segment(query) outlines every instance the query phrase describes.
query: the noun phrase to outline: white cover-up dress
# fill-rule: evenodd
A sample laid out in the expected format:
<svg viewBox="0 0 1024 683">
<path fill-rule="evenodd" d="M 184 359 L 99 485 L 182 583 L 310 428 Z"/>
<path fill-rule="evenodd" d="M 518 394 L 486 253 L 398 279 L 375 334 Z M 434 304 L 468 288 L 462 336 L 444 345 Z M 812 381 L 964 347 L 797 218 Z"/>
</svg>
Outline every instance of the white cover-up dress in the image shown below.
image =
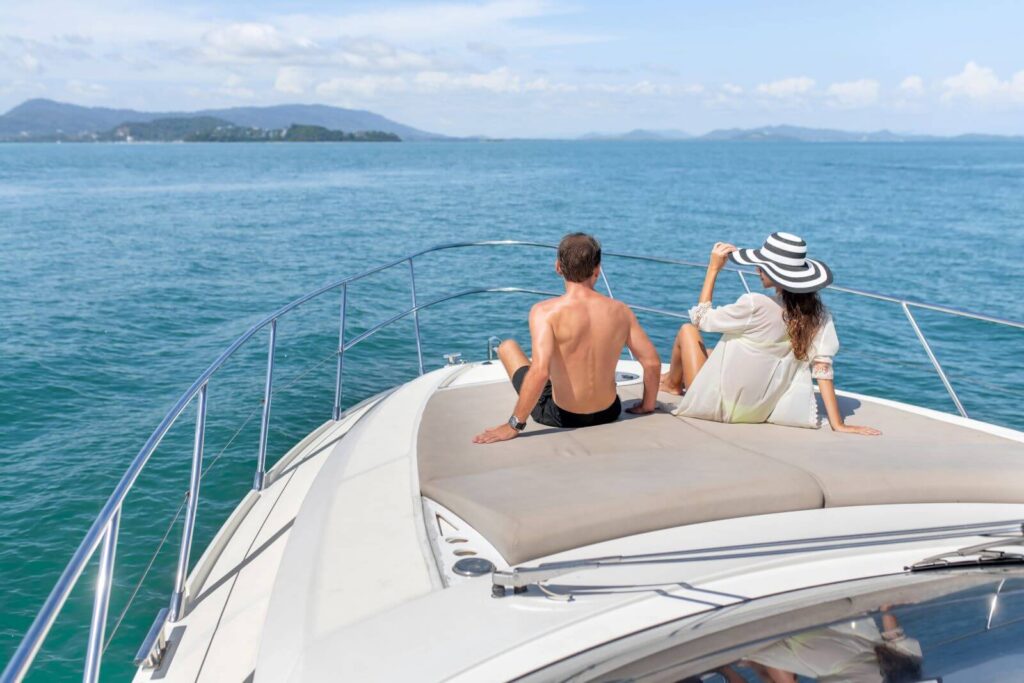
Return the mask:
<svg viewBox="0 0 1024 683">
<path fill-rule="evenodd" d="M 860 618 L 798 634 L 776 642 L 746 657 L 760 664 L 810 678 L 820 683 L 884 683 L 874 647 L 885 644 L 892 650 L 921 661 L 923 654 L 919 641 L 906 636 L 901 629 L 882 634 L 871 616 Z"/>
<path fill-rule="evenodd" d="M 831 316 L 818 329 L 808 350 L 807 360 L 797 359 L 792 349 L 783 315 L 784 310 L 780 300 L 758 293 L 747 293 L 734 303 L 716 308 L 705 302 L 689 310 L 691 321 L 703 332 L 722 333 L 721 339 L 712 351 L 675 411 L 676 415 L 725 422 L 759 423 L 764 422 L 815 429 L 820 425 L 812 379 L 832 379 L 832 361 L 840 346 Z"/>
</svg>

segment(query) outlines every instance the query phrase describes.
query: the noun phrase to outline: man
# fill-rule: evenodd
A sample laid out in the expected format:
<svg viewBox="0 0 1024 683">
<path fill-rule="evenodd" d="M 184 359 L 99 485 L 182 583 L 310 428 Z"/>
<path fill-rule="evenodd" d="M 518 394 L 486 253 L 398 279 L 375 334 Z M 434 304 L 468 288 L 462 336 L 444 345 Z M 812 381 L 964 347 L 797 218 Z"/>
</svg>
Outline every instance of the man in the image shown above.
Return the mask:
<svg viewBox="0 0 1024 683">
<path fill-rule="evenodd" d="M 529 416 L 541 424 L 554 427 L 575 428 L 614 422 L 621 414 L 621 403 L 616 391 L 616 366 L 624 346 L 629 348 L 644 368 L 644 398 L 627 411 L 636 414 L 652 413 L 655 408 L 661 369 L 659 354 L 627 305 L 596 292 L 594 288 L 600 273 L 601 249 L 596 239 L 583 233 L 573 233 L 563 238 L 559 246 L 555 269 L 565 280 L 565 295 L 536 303 L 531 310 L 529 318 L 533 357 L 531 362 L 516 341 L 506 340 L 499 346 L 498 354 L 519 396 L 511 417 L 506 423 L 485 431 L 474 438 L 474 443 L 483 444 L 513 439 L 524 427 Z"/>
</svg>

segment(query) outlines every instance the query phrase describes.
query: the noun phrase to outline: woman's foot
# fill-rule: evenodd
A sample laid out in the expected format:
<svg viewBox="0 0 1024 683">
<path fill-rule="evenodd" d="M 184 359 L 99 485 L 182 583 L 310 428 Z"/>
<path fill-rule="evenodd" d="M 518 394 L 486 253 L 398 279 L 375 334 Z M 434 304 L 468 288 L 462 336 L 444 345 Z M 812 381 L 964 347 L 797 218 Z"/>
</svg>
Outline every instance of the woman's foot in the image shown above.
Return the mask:
<svg viewBox="0 0 1024 683">
<path fill-rule="evenodd" d="M 685 393 L 681 386 L 675 385 L 672 384 L 669 378 L 669 373 L 661 374 L 661 379 L 658 391 L 670 394 L 680 396 Z"/>
</svg>

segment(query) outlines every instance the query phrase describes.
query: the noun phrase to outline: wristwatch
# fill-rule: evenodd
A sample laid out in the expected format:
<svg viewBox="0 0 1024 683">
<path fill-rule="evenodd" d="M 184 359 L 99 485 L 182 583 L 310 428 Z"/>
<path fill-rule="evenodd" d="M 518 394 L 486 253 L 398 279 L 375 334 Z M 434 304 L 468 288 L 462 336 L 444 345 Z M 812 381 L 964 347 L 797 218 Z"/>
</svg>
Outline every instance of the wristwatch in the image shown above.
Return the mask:
<svg viewBox="0 0 1024 683">
<path fill-rule="evenodd" d="M 508 421 L 509 426 L 518 432 L 524 431 L 527 423 L 524 421 L 519 421 L 517 417 L 513 414 Z"/>
</svg>

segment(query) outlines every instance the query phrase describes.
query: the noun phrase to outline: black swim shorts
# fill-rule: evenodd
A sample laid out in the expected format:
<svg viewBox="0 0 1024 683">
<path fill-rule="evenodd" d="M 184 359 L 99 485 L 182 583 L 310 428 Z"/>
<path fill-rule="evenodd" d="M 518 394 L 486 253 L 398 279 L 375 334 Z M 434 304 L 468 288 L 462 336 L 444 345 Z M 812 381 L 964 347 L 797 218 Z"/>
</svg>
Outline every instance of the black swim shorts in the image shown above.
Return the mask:
<svg viewBox="0 0 1024 683">
<path fill-rule="evenodd" d="M 618 396 L 608 408 L 594 413 L 586 414 L 580 414 L 565 410 L 556 405 L 553 399 L 551 382 L 548 380 L 537 403 L 531 412 L 531 416 L 537 423 L 558 428 L 578 428 L 610 423 L 616 421 L 621 413 L 621 402 Z M 530 366 L 522 366 L 513 373 L 512 384 L 518 394 Z"/>
</svg>

